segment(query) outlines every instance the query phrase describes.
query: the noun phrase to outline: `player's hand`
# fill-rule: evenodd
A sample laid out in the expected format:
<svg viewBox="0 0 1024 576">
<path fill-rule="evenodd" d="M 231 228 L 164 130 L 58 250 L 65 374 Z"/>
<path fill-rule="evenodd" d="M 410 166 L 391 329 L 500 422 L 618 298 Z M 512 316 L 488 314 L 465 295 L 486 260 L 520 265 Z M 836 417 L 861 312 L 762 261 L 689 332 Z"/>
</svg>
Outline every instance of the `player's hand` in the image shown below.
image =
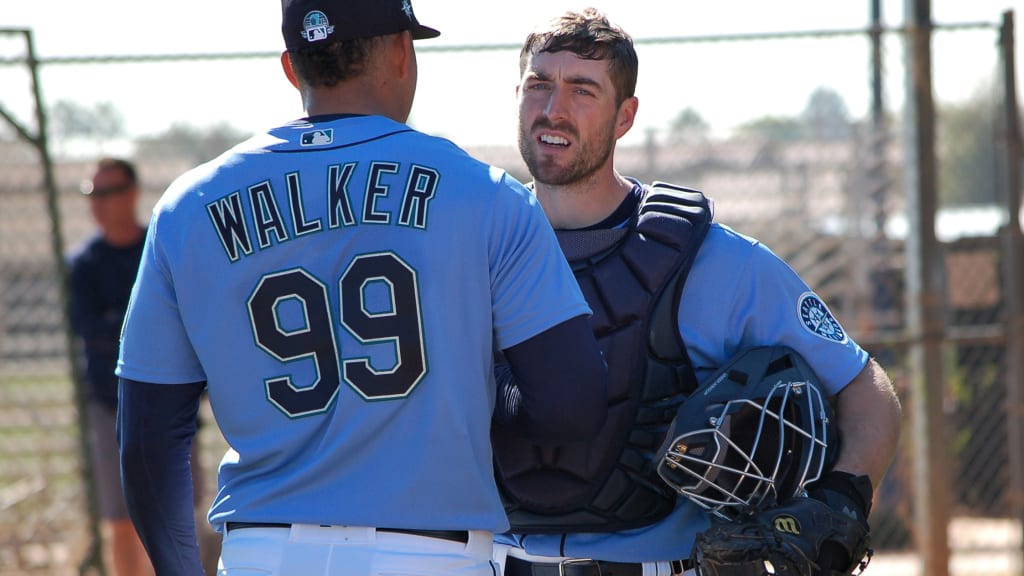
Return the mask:
<svg viewBox="0 0 1024 576">
<path fill-rule="evenodd" d="M 854 476 L 847 473 L 833 471 L 825 474 L 821 480 L 809 488 L 809 497 L 825 503 L 833 513 L 850 520 L 849 526 L 835 533 L 833 538 L 824 539 L 818 551 L 818 562 L 823 568 L 825 574 L 850 574 L 859 566 L 862 571 L 870 559 L 872 551 L 869 547 L 870 531 L 867 519 L 872 504 L 872 488 L 870 480 L 867 476 Z"/>
<path fill-rule="evenodd" d="M 692 558 L 703 576 L 760 576 L 770 574 L 782 576 L 830 576 L 860 573 L 868 565 L 872 552 L 869 547 L 869 528 L 866 520 L 869 505 L 862 505 L 857 485 L 863 482 L 847 474 L 831 472 L 840 476 L 827 477 L 815 486 L 808 497 L 793 498 L 777 507 L 763 511 L 740 521 L 713 521 L 710 529 L 697 535 Z M 771 564 L 771 573 L 765 566 L 766 562 Z M 870 483 L 868 483 L 868 499 L 870 503 Z"/>
</svg>

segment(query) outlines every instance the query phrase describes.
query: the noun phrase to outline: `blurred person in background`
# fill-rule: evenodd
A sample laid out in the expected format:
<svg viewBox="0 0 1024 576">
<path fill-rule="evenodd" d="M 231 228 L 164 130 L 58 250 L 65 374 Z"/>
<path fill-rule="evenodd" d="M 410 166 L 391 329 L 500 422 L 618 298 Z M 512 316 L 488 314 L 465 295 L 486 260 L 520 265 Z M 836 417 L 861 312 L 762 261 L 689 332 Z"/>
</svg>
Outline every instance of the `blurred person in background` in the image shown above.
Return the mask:
<svg viewBox="0 0 1024 576">
<path fill-rule="evenodd" d="M 137 208 L 141 193 L 136 168 L 131 162 L 120 158 L 102 158 L 97 162 L 92 178 L 83 182 L 81 189 L 86 198 L 97 229 L 71 256 L 69 264 L 73 327 L 84 359 L 83 385 L 87 406 L 92 469 L 101 520 L 103 564 L 116 576 L 139 576 L 153 573 L 153 567 L 128 516 L 121 484 L 118 452 L 115 433 L 115 419 L 118 402 L 118 382 L 114 372 L 118 354 L 120 330 L 140 261 L 146 230 L 137 218 Z M 208 553 L 204 558 L 212 557 L 208 570 L 215 570 L 219 549 L 219 536 L 211 532 L 203 539 Z M 191 458 L 198 505 L 201 499 L 203 478 L 196 444 Z"/>
</svg>

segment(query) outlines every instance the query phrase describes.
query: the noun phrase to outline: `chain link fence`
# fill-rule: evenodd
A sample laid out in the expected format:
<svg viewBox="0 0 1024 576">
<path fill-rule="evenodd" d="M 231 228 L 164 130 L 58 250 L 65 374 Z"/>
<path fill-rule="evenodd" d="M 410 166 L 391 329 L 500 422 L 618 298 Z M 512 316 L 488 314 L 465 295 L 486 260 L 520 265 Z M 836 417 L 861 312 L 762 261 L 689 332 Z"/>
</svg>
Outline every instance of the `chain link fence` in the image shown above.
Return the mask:
<svg viewBox="0 0 1024 576">
<path fill-rule="evenodd" d="M 616 155 L 618 171 L 645 181 L 664 180 L 703 190 L 716 201 L 716 219 L 761 240 L 791 264 L 826 301 L 850 333 L 888 369 L 906 407 L 912 402 L 905 277 L 908 228 L 903 186 L 905 165 L 901 106 L 847 110 L 842 89 L 853 75 L 865 93 L 872 89 L 871 48 L 866 31 L 790 35 L 637 41 L 642 63 L 667 55 L 680 64 L 712 59 L 722 71 L 743 70 L 744 83 L 722 95 L 710 77 L 681 87 L 682 75 L 641 68 L 640 103 L 669 98 L 680 114 L 646 119 L 639 138 L 621 144 Z M 193 126 L 175 110 L 161 111 L 166 124 L 152 135 L 125 139 L 112 130 L 72 130 L 72 114 L 49 108 L 63 135 L 46 147 L 53 158 L 53 190 L 49 192 L 37 136 L 26 53 L 18 34 L 0 35 L 0 109 L 9 122 L 0 125 L 0 576 L 77 573 L 95 569 L 90 492 L 84 475 L 74 381 L 75 361 L 69 352 L 60 260 L 95 229 L 79 187 L 100 155 L 125 154 L 138 162 L 143 190 L 142 219 L 174 177 L 245 137 L 246 130 L 228 125 Z M 1014 483 L 1007 420 L 1010 387 L 1024 384 L 1008 381 L 1007 302 L 1023 295 L 1005 293 L 1006 251 L 999 238 L 1005 217 L 1005 172 L 994 158 L 1005 153 L 1006 133 L 999 114 L 1008 85 L 999 76 L 998 26 L 935 32 L 935 58 L 940 204 L 937 226 L 944 265 L 943 407 L 949 429 L 952 572 L 956 574 L 1021 574 L 1020 502 L 1024 487 Z M 278 73 L 275 54 L 251 54 L 202 57 L 43 62 L 40 82 L 63 102 L 77 94 L 88 103 L 99 85 L 120 98 L 142 98 L 139 86 L 121 94 L 138 66 L 158 67 L 183 94 L 201 90 L 222 104 L 255 96 L 225 73 L 218 84 L 189 85 L 187 78 L 225 65 L 257 74 Z M 898 457 L 876 497 L 872 525 L 877 557 L 869 573 L 913 574 L 918 569 L 914 522 L 912 442 L 913 422 L 908 419 Z M 474 62 L 500 61 L 514 70 L 518 46 L 420 51 L 421 75 L 472 67 Z M 976 67 L 984 72 L 967 95 L 948 96 L 940 89 L 948 62 L 969 45 L 989 56 Z M 466 146 L 471 153 L 529 181 L 510 128 L 507 146 Z M 789 116 L 764 111 L 754 99 L 782 83 L 806 84 L 814 78 L 800 102 L 788 102 Z M 701 101 L 731 96 L 751 120 L 738 125 L 700 116 Z M 226 447 L 206 406 L 201 436 L 203 464 L 212 473 Z M 884 38 L 882 64 L 890 75 L 903 69 L 899 33 Z M 827 57 L 785 62 L 782 47 Z M 903 102 L 903 87 L 891 82 L 883 90 L 891 102 Z M 142 119 L 128 116 L 123 124 L 140 126 Z M 209 495 L 215 493 L 215 474 L 209 473 Z M 1019 171 L 1020 156 L 1007 163 Z"/>
</svg>

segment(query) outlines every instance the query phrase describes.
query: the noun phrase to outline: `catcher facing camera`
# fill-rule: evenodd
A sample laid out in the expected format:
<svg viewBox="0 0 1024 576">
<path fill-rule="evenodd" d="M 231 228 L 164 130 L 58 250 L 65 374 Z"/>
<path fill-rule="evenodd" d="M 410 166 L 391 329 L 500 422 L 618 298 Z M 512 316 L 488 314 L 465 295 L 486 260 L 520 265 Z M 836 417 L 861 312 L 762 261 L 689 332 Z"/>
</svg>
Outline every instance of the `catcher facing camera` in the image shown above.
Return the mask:
<svg viewBox="0 0 1024 576">
<path fill-rule="evenodd" d="M 592 323 L 609 368 L 609 414 L 595 442 L 550 445 L 494 433 L 496 469 L 512 530 L 497 536 L 496 556 L 507 576 L 693 574 L 697 539 L 735 513 L 734 526 L 758 525 L 758 516 L 742 513 L 793 509 L 791 516 L 809 509 L 808 519 L 831 520 L 833 505 L 866 519 L 870 490 L 859 513 L 854 496 L 864 484 L 879 483 L 892 460 L 900 430 L 900 404 L 884 371 L 848 334 L 820 296 L 766 245 L 713 220 L 712 201 L 702 192 L 667 183 L 644 184 L 615 170 L 616 142 L 631 129 L 641 108 L 636 92 L 639 61 L 630 36 L 600 11 L 592 8 L 562 14 L 528 34 L 519 55 L 519 149 L 534 181 L 532 185 L 594 314 Z M 731 447 L 713 451 L 723 463 L 689 486 L 708 500 L 699 503 L 681 495 L 658 476 L 659 452 L 681 403 L 743 349 L 783 345 L 802 357 L 815 376 L 821 399 L 798 384 L 779 388 L 793 412 L 811 395 L 824 408 L 823 397 L 834 403 L 834 419 L 814 408 L 810 421 L 833 423 L 842 439 L 834 454 L 822 457 L 827 440 L 807 440 L 780 417 L 774 423 L 779 441 L 806 440 L 809 454 L 749 454 L 760 473 L 748 470 L 742 455 Z M 749 441 L 758 417 L 780 409 L 774 396 L 765 410 L 738 402 L 717 429 L 703 416 L 694 426 L 708 429 L 706 442 Z M 803 533 L 804 573 L 844 562 L 825 559 L 831 546 Z M 743 576 L 765 574 L 764 562 L 743 564 Z M 735 489 L 759 495 L 739 506 Z M 729 479 L 725 490 L 710 490 L 710 481 Z M 838 505 L 831 494 L 852 495 L 849 505 Z M 801 485 L 820 499 L 794 496 Z M 668 475 L 681 486 L 692 478 Z"/>
<path fill-rule="evenodd" d="M 129 511 L 159 574 L 200 574 L 186 464 L 201 392 L 206 388 L 219 427 L 230 448 L 219 468 L 217 497 L 207 519 L 223 535 L 222 574 L 310 575 L 431 574 L 493 576 L 493 534 L 509 527 L 494 481 L 490 427 L 546 442 L 591 441 L 607 414 L 606 368 L 588 322 L 590 312 L 539 204 L 527 188 L 500 169 L 474 159 L 450 141 L 421 133 L 405 124 L 415 95 L 418 70 L 414 41 L 439 35 L 418 21 L 408 0 L 286 0 L 282 1 L 283 72 L 300 97 L 306 115 L 254 137 L 175 180 L 155 208 L 123 331 L 119 365 L 121 469 Z M 497 406 L 493 369 L 495 350 L 504 353 L 517 377 L 517 388 Z"/>
</svg>

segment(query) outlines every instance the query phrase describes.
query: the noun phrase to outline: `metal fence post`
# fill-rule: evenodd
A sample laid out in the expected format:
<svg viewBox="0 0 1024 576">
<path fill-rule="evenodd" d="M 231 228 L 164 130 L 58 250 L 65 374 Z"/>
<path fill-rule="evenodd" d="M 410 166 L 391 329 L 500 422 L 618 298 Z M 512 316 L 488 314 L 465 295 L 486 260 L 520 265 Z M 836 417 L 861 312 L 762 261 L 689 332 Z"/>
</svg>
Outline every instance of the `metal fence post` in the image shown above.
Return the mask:
<svg viewBox="0 0 1024 576">
<path fill-rule="evenodd" d="M 90 548 L 79 567 L 79 572 L 83 574 L 94 568 L 100 576 L 105 576 L 106 572 L 100 548 L 102 540 L 99 525 L 99 515 L 95 484 L 93 480 L 90 453 L 91 448 L 88 430 L 88 412 L 86 408 L 81 376 L 82 372 L 76 348 L 76 341 L 70 320 L 70 296 L 68 271 L 64 256 L 65 248 L 57 199 L 58 192 L 52 159 L 50 155 L 47 134 L 47 117 L 43 103 L 38 72 L 40 63 L 36 58 L 31 30 L 24 30 L 27 53 L 27 63 L 30 70 L 35 107 L 37 130 L 32 142 L 38 152 L 42 166 L 47 207 L 51 223 L 51 244 L 60 287 L 61 301 L 66 312 L 62 322 L 65 334 L 79 425 L 79 449 L 83 472 L 91 542 Z"/>
<path fill-rule="evenodd" d="M 949 549 L 947 531 L 950 515 L 950 470 L 942 405 L 944 382 L 942 362 L 943 324 L 944 264 L 935 232 L 935 220 L 937 209 L 937 188 L 935 142 L 935 117 L 932 87 L 931 46 L 932 25 L 930 0 L 905 0 L 907 62 L 906 71 L 906 168 L 904 173 L 909 228 L 906 246 L 907 329 L 910 339 L 914 471 L 913 475 L 915 535 L 922 558 L 922 573 L 931 576 L 947 576 L 949 572 Z"/>
<path fill-rule="evenodd" d="M 1002 134 L 997 134 L 997 139 L 1002 142 L 1001 169 L 1005 177 L 1003 181 L 1003 198 L 1007 211 L 1007 225 L 1001 230 L 1006 342 L 1007 429 L 1008 433 L 1007 453 L 1010 481 L 1008 502 L 1013 517 L 1024 526 L 1024 399 L 1021 394 L 1024 383 L 1024 282 L 1022 278 L 1022 253 L 1024 249 L 1020 219 L 1021 201 L 1021 189 L 1022 147 L 1016 88 L 1015 59 L 1014 15 L 1011 10 L 1003 13 L 999 39 L 1003 89 Z M 1024 574 L 1024 568 L 1021 556 L 1024 552 L 1024 540 L 1014 568 L 1017 574 Z"/>
</svg>

